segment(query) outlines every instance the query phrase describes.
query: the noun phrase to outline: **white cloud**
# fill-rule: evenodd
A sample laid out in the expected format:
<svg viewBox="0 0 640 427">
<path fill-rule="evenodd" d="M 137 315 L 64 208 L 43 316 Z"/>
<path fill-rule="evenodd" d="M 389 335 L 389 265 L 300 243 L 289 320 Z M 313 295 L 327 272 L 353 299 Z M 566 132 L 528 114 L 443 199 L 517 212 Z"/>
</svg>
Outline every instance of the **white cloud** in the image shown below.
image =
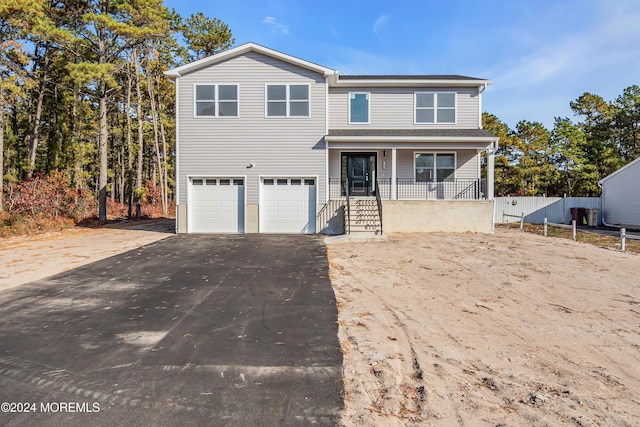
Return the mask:
<svg viewBox="0 0 640 427">
<path fill-rule="evenodd" d="M 569 79 L 606 70 L 615 70 L 617 66 L 627 68 L 640 58 L 637 54 L 637 46 L 640 42 L 640 32 L 634 22 L 640 21 L 640 14 L 634 14 L 622 9 L 609 9 L 609 14 L 593 26 L 572 34 L 567 34 L 558 38 L 549 40 L 513 60 L 498 64 L 493 71 L 494 80 L 500 81 L 500 86 L 506 88 L 527 84 L 538 84 L 557 79 Z"/>
<path fill-rule="evenodd" d="M 336 30 L 332 24 L 329 24 L 329 30 L 332 35 L 335 39 L 337 39 L 339 38 L 339 34 L 337 30 Z"/>
<path fill-rule="evenodd" d="M 375 22 L 373 26 L 372 30 L 378 39 L 386 43 L 385 36 L 386 31 L 387 27 L 387 23 L 390 17 L 384 14 L 379 16 Z"/>
<path fill-rule="evenodd" d="M 289 34 L 289 30 L 288 26 L 278 23 L 276 18 L 268 16 L 263 18 L 261 22 L 271 29 L 272 32 L 287 35 Z"/>
</svg>

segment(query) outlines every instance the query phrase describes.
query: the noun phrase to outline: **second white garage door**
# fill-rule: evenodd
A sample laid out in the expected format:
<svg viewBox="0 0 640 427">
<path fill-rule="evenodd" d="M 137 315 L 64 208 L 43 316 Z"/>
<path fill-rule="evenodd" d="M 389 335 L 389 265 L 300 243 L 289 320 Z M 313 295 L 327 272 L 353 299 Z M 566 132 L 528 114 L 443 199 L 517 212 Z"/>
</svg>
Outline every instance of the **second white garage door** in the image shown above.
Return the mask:
<svg viewBox="0 0 640 427">
<path fill-rule="evenodd" d="M 316 233 L 316 180 L 312 178 L 263 178 L 261 182 L 260 225 L 260 232 L 271 233 Z"/>
</svg>

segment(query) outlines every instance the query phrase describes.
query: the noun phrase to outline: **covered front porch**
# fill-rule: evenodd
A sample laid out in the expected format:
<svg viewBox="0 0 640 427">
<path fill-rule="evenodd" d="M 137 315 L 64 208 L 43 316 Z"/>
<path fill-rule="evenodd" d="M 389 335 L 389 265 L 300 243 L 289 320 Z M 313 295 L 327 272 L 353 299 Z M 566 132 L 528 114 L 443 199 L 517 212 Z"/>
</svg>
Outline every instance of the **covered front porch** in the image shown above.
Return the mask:
<svg viewBox="0 0 640 427">
<path fill-rule="evenodd" d="M 482 130 L 451 131 L 441 130 L 434 134 L 433 130 L 405 131 L 368 130 L 366 136 L 360 131 L 331 131 L 325 139 L 327 144 L 328 186 L 328 199 L 332 200 L 347 197 L 377 197 L 388 200 L 489 200 L 493 198 L 494 155 L 498 139 Z M 484 151 L 488 155 L 484 176 L 481 170 L 481 156 Z M 381 135 L 369 135 L 374 131 Z"/>
<path fill-rule="evenodd" d="M 422 129 L 402 130 L 361 129 L 357 130 L 332 130 L 325 138 L 327 174 L 327 200 L 318 217 L 318 229 L 328 234 L 350 234 L 356 231 L 380 233 L 384 232 L 411 232 L 454 231 L 491 232 L 493 207 L 494 153 L 498 145 L 498 138 L 480 129 Z M 481 167 L 482 152 L 486 153 L 486 167 Z"/>
</svg>

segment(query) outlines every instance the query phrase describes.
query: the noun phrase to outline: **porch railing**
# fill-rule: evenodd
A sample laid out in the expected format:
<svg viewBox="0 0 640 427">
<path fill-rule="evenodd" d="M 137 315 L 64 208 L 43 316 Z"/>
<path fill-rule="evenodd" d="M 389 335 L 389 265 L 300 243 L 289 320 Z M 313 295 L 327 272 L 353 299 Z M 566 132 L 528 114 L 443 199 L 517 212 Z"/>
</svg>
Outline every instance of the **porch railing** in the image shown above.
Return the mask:
<svg viewBox="0 0 640 427">
<path fill-rule="evenodd" d="M 432 199 L 455 200 L 477 200 L 485 198 L 482 189 L 482 179 L 459 179 L 447 181 L 417 182 L 412 178 L 398 178 L 397 185 L 397 199 Z"/>
<path fill-rule="evenodd" d="M 459 179 L 447 181 L 429 182 L 417 182 L 412 178 L 397 178 L 396 191 L 397 199 L 408 199 L 425 200 L 430 199 L 439 200 L 481 200 L 486 198 L 485 179 Z M 347 190 L 343 184 L 340 178 L 330 178 L 329 183 L 329 194 L 331 199 L 344 198 Z M 381 199 L 391 199 L 392 178 L 378 178 L 377 183 L 377 191 Z"/>
</svg>

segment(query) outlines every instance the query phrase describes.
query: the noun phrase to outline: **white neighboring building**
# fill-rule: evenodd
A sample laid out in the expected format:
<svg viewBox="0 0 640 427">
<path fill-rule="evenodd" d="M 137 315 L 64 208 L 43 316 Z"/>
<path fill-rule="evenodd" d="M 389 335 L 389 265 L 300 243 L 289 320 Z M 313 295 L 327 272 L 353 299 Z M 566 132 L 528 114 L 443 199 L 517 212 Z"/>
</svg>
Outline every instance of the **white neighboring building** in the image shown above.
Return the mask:
<svg viewBox="0 0 640 427">
<path fill-rule="evenodd" d="M 640 226 L 640 157 L 615 172 L 599 181 L 598 184 L 602 189 L 602 195 L 603 223 L 607 225 L 617 226 L 630 225 Z"/>
</svg>

